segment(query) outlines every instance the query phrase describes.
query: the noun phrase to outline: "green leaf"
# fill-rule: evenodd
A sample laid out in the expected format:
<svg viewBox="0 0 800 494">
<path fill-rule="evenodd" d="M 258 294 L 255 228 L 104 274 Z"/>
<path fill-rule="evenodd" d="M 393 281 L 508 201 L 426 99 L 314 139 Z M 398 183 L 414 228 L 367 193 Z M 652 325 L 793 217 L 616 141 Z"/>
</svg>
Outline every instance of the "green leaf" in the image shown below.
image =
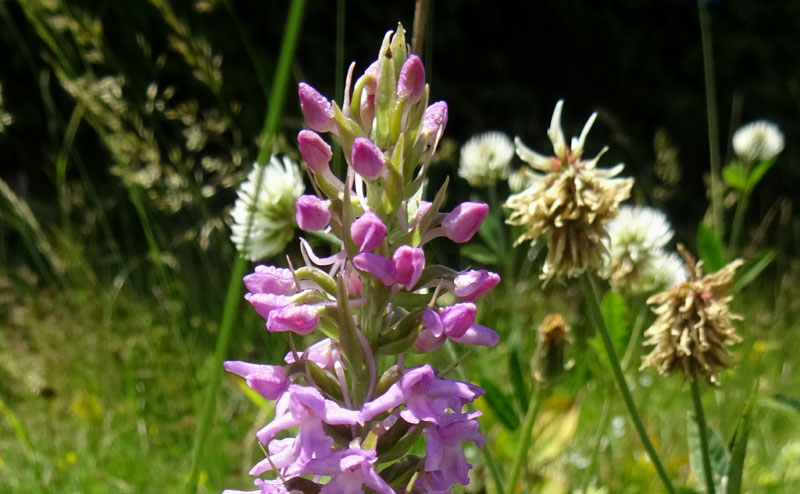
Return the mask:
<svg viewBox="0 0 800 494">
<path fill-rule="evenodd" d="M 626 342 L 629 335 L 629 312 L 626 305 L 624 297 L 619 293 L 614 291 L 609 291 L 604 295 L 601 305 L 602 314 L 606 325 L 611 335 L 617 355 L 624 351 Z"/>
<path fill-rule="evenodd" d="M 775 402 L 800 414 L 800 399 L 786 395 L 781 394 L 777 394 L 773 398 Z"/>
<path fill-rule="evenodd" d="M 478 233 L 481 238 L 495 254 L 497 258 L 504 259 L 506 258 L 505 230 L 503 225 L 498 216 L 490 211 L 490 214 L 487 215 L 480 227 Z"/>
<path fill-rule="evenodd" d="M 771 250 L 766 250 L 759 253 L 744 264 L 738 271 L 733 284 L 729 293 L 736 293 L 753 281 L 774 259 L 776 255 L 775 251 Z"/>
<path fill-rule="evenodd" d="M 483 245 L 477 244 L 471 244 L 463 247 L 459 250 L 462 256 L 482 264 L 489 265 L 498 265 L 500 262 L 498 257 L 494 251 Z"/>
<path fill-rule="evenodd" d="M 735 161 L 722 168 L 722 175 L 726 183 L 733 188 L 742 191 L 746 189 L 748 181 L 747 172 L 741 164 Z"/>
<path fill-rule="evenodd" d="M 484 398 L 488 406 L 502 424 L 509 430 L 515 430 L 520 426 L 520 422 L 519 418 L 515 412 L 510 399 L 490 380 L 483 378 L 480 381 L 480 386 L 486 391 Z"/>
<path fill-rule="evenodd" d="M 753 189 L 763 177 L 770 168 L 771 168 L 775 161 L 775 157 L 761 162 L 754 168 L 747 180 L 746 189 L 748 192 L 753 190 Z"/>
<path fill-rule="evenodd" d="M 730 459 L 727 451 L 719 437 L 712 428 L 707 426 L 707 434 L 712 473 L 716 493 L 722 494 L 725 492 L 722 486 L 722 480 L 727 475 Z M 687 414 L 688 441 L 690 458 L 690 464 L 697 478 L 699 483 L 703 483 L 704 476 L 702 454 L 700 443 L 699 430 L 694 416 L 691 412 Z"/>
<path fill-rule="evenodd" d="M 523 416 L 527 411 L 529 398 L 524 379 L 524 374 L 517 349 L 514 348 L 510 350 L 508 358 L 509 372 L 511 382 L 514 389 L 514 394 L 518 402 L 521 413 Z M 514 328 L 515 331 L 519 331 L 519 328 Z"/>
<path fill-rule="evenodd" d="M 731 455 L 730 463 L 727 471 L 728 482 L 726 494 L 740 494 L 742 489 L 742 480 L 744 464 L 747 448 L 747 444 L 752 422 L 752 413 L 757 394 L 758 386 L 758 382 L 756 382 L 745 405 L 742 413 L 738 420 L 734 435 L 731 441 L 729 448 Z"/>
<path fill-rule="evenodd" d="M 697 235 L 697 247 L 699 255 L 704 263 L 706 272 L 710 273 L 715 272 L 722 268 L 725 264 L 725 259 L 722 245 L 711 227 L 701 223 L 698 228 Z"/>
</svg>

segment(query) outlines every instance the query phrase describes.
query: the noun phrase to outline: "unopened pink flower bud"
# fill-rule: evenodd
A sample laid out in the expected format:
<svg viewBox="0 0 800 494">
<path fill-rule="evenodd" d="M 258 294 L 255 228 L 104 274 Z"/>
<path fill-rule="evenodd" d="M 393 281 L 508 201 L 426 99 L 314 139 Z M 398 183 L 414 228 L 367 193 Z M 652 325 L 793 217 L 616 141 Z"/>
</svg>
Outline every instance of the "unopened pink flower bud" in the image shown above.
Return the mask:
<svg viewBox="0 0 800 494">
<path fill-rule="evenodd" d="M 351 236 L 353 240 L 358 247 L 360 252 L 371 251 L 378 247 L 383 241 L 386 236 L 386 226 L 378 216 L 371 211 L 367 211 L 354 221 L 351 227 Z"/>
<path fill-rule="evenodd" d="M 393 256 L 395 282 L 405 285 L 406 290 L 410 291 L 416 285 L 420 278 L 425 265 L 425 257 L 422 249 L 405 245 L 401 245 L 395 252 Z"/>
<path fill-rule="evenodd" d="M 363 285 L 360 277 L 358 273 L 355 269 L 350 268 L 346 273 L 346 277 L 348 293 L 355 296 L 360 296 L 363 289 Z"/>
<path fill-rule="evenodd" d="M 353 259 L 354 264 L 359 270 L 364 271 L 376 277 L 386 286 L 390 286 L 395 283 L 394 274 L 394 269 L 392 260 L 376 254 L 368 252 L 364 252 L 355 256 Z"/>
<path fill-rule="evenodd" d="M 453 341 L 464 344 L 492 347 L 498 343 L 499 336 L 495 331 L 485 326 L 474 324 L 468 328 L 462 336 L 451 338 Z"/>
<path fill-rule="evenodd" d="M 285 307 L 272 311 L 267 319 L 267 329 L 271 332 L 275 332 L 290 331 L 299 334 L 307 334 L 313 331 L 319 320 L 318 312 L 316 308 L 305 305 L 287 305 Z"/>
<path fill-rule="evenodd" d="M 409 104 L 415 104 L 422 98 L 425 88 L 425 70 L 421 60 L 418 56 L 412 54 L 406 60 L 402 66 L 398 82 L 397 91 L 398 98 L 406 97 Z"/>
<path fill-rule="evenodd" d="M 420 131 L 420 135 L 426 145 L 434 145 L 441 136 L 447 123 L 448 117 L 448 108 L 446 102 L 440 101 L 427 107 L 423 115 Z"/>
<path fill-rule="evenodd" d="M 455 338 L 461 337 L 470 326 L 474 324 L 477 309 L 474 303 L 458 303 L 443 309 L 440 316 L 445 333 L 448 337 Z"/>
<path fill-rule="evenodd" d="M 271 266 L 259 265 L 255 267 L 255 272 L 247 275 L 243 279 L 244 283 L 248 291 L 254 293 L 264 293 L 280 295 L 289 295 L 294 294 L 297 290 L 295 279 L 293 273 L 288 269 Z"/>
<path fill-rule="evenodd" d="M 226 361 L 223 365 L 227 371 L 245 378 L 248 386 L 259 393 L 265 398 L 273 400 L 279 397 L 288 386 L 288 380 L 285 371 L 282 367 L 269 365 L 261 365 L 238 361 Z"/>
<path fill-rule="evenodd" d="M 500 282 L 500 276 L 496 273 L 485 270 L 472 270 L 460 273 L 454 280 L 454 294 L 463 300 L 472 302 L 490 290 Z"/>
<path fill-rule="evenodd" d="M 353 142 L 351 158 L 352 165 L 356 172 L 360 174 L 363 178 L 371 180 L 377 178 L 383 169 L 385 163 L 383 153 L 380 148 L 367 138 L 357 137 Z"/>
<path fill-rule="evenodd" d="M 311 86 L 305 83 L 300 83 L 298 88 L 301 110 L 307 123 L 310 128 L 318 132 L 330 132 L 335 129 L 334 114 L 334 110 L 331 102 Z"/>
<path fill-rule="evenodd" d="M 328 224 L 330 218 L 329 207 L 330 201 L 321 199 L 315 195 L 301 195 L 296 202 L 296 220 L 298 225 L 302 230 L 309 231 L 318 231 L 324 229 Z"/>
<path fill-rule="evenodd" d="M 310 170 L 318 173 L 323 172 L 329 168 L 329 163 L 332 158 L 332 153 L 331 148 L 317 133 L 310 130 L 304 129 L 298 133 L 297 139 L 299 150 L 303 159 Z"/>
<path fill-rule="evenodd" d="M 471 239 L 480 227 L 488 212 L 488 205 L 484 203 L 464 202 L 459 205 L 446 215 L 442 222 L 442 226 L 447 237 L 454 242 L 459 243 L 464 243 Z"/>
</svg>

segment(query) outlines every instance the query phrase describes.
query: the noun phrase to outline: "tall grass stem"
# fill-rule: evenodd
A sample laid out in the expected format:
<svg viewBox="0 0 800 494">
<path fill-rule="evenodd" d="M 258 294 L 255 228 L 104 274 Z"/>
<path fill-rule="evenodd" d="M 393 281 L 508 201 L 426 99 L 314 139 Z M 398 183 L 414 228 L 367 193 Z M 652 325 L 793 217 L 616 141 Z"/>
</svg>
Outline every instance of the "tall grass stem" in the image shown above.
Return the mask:
<svg viewBox="0 0 800 494">
<path fill-rule="evenodd" d="M 613 375 L 635 428 L 651 461 L 655 468 L 668 494 L 675 494 L 675 489 L 648 435 L 632 397 L 615 350 L 614 345 L 602 314 L 599 291 L 593 275 L 587 272 L 581 276 L 581 283 L 589 309 L 589 315 L 601 338 L 611 366 Z"/>
<path fill-rule="evenodd" d="M 529 450 L 532 440 L 532 430 L 542 404 L 545 400 L 550 388 L 541 384 L 538 384 L 531 396 L 523 423 L 520 430 L 519 442 L 514 457 L 513 463 L 506 482 L 506 494 L 517 494 L 517 484 L 521 475 L 523 465 L 528 457 Z"/>
<path fill-rule="evenodd" d="M 218 391 L 223 375 L 222 363 L 226 357 L 231 331 L 241 296 L 242 286 L 241 280 L 247 267 L 247 261 L 239 255 L 235 261 L 229 282 L 218 336 L 214 355 L 211 379 L 207 385 L 202 412 L 196 432 L 187 487 L 187 492 L 192 494 L 196 492 L 200 466 L 215 412 Z M 264 129 L 261 135 L 258 162 L 263 164 L 268 161 L 272 152 L 273 139 L 277 130 L 290 74 L 291 64 L 299 35 L 306 0 L 292 0 L 289 10 L 280 53 L 269 99 Z M 250 225 L 248 225 L 245 242 L 250 232 Z M 263 173 L 258 176 L 258 183 L 263 179 Z M 261 191 L 260 184 L 256 184 L 255 190 Z"/>
<path fill-rule="evenodd" d="M 704 76 L 706 99 L 707 119 L 710 161 L 710 170 L 711 204 L 714 230 L 718 238 L 724 238 L 724 226 L 722 197 L 721 166 L 719 143 L 718 109 L 716 92 L 715 71 L 710 18 L 707 6 L 707 0 L 698 0 L 698 7 L 702 47 Z"/>
</svg>

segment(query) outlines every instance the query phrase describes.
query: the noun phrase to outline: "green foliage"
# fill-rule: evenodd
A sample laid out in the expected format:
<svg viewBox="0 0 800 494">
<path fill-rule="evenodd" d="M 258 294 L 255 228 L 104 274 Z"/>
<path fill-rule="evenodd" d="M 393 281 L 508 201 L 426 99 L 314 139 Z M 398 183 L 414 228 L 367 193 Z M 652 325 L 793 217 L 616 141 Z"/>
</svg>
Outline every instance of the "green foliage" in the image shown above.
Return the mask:
<svg viewBox="0 0 800 494">
<path fill-rule="evenodd" d="M 713 429 L 707 426 L 707 430 L 706 434 L 709 445 L 709 453 L 711 461 L 711 466 L 716 493 L 724 493 L 723 483 L 723 479 L 727 477 L 730 460 L 730 456 L 719 437 Z M 702 480 L 704 476 L 699 430 L 695 419 L 692 413 L 688 413 L 686 422 L 688 433 L 688 441 L 690 461 L 693 472 L 698 479 L 698 483 L 702 484 Z"/>
<path fill-rule="evenodd" d="M 723 246 L 712 228 L 705 224 L 701 223 L 698 227 L 697 234 L 697 248 L 699 256 L 704 263 L 705 272 L 712 273 L 722 268 L 726 264 Z"/>
</svg>

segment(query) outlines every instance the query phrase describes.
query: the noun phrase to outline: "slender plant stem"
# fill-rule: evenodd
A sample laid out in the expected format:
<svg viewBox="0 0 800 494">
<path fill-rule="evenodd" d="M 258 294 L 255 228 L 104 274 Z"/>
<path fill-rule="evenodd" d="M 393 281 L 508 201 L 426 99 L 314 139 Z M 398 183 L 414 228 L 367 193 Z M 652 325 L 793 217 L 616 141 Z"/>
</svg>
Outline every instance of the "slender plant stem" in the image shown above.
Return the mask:
<svg viewBox="0 0 800 494">
<path fill-rule="evenodd" d="M 707 428 L 702 402 L 698 379 L 693 374 L 691 385 L 691 391 L 695 412 L 695 418 L 698 429 L 702 456 L 703 472 L 707 494 L 715 494 L 715 486 L 711 466 Z"/>
<path fill-rule="evenodd" d="M 423 49 L 430 0 L 416 0 L 413 25 L 412 42 L 411 49 L 412 53 L 421 54 Z"/>
<path fill-rule="evenodd" d="M 495 489 L 497 493 L 501 493 L 505 492 L 503 486 L 502 476 L 499 465 L 488 447 L 484 445 L 482 452 L 491 476 L 495 485 Z M 455 372 L 458 378 L 463 381 L 467 381 L 467 379 L 463 369 L 460 365 L 457 365 L 459 361 L 459 356 L 452 342 L 446 342 L 445 347 L 446 347 L 450 357 L 455 364 Z"/>
<path fill-rule="evenodd" d="M 581 282 L 589 309 L 590 316 L 600 335 L 610 363 L 614 377 L 632 421 L 647 453 L 668 493 L 675 494 L 675 489 L 648 435 L 632 397 L 618 358 L 608 329 L 602 314 L 599 292 L 594 279 L 590 273 L 585 273 L 581 278 Z"/>
<path fill-rule="evenodd" d="M 749 191 L 743 191 L 741 196 L 739 199 L 735 213 L 732 226 L 729 244 L 729 252 L 731 256 L 736 256 L 738 253 L 740 240 L 749 201 Z"/>
<path fill-rule="evenodd" d="M 196 432 L 187 487 L 187 492 L 192 494 L 196 492 L 200 465 L 215 413 L 218 391 L 222 379 L 223 371 L 222 363 L 225 358 L 236 313 L 241 297 L 242 285 L 241 280 L 247 266 L 246 259 L 237 256 L 230 278 L 214 355 L 211 379 L 207 385 L 202 412 Z M 273 137 L 277 130 L 290 73 L 291 63 L 299 35 L 306 0 L 292 0 L 287 20 L 280 53 L 270 95 L 264 129 L 261 135 L 258 163 L 266 163 L 272 152 Z M 246 237 L 249 236 L 250 225 L 248 225 Z M 256 189 L 260 190 L 259 183 Z"/>
<path fill-rule="evenodd" d="M 710 18 L 706 4 L 707 0 L 698 0 L 698 7 L 701 35 L 706 100 L 710 163 L 711 172 L 710 177 L 712 215 L 715 232 L 718 238 L 723 238 L 724 232 L 722 197 L 723 192 L 720 174 L 721 164 L 719 145 L 718 112 L 715 77 L 715 68 L 711 32 Z"/>
<path fill-rule="evenodd" d="M 546 398 L 550 388 L 539 383 L 531 396 L 527 411 L 520 432 L 521 436 L 515 454 L 511 470 L 507 478 L 506 484 L 507 494 L 516 494 L 517 490 L 517 484 L 521 475 L 523 465 L 528 455 L 532 440 L 532 430 L 542 404 Z"/>
</svg>

